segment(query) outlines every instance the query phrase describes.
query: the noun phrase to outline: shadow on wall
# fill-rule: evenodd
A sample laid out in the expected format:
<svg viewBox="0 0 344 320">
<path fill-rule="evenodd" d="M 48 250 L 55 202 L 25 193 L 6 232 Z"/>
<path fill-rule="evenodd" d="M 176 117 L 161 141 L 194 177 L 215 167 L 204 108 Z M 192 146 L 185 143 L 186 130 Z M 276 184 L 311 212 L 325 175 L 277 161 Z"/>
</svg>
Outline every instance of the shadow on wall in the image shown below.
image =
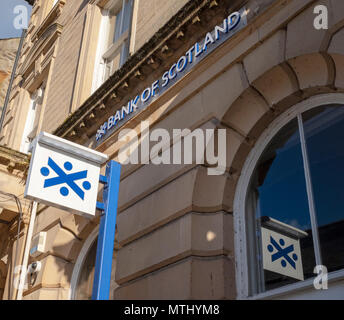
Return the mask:
<svg viewBox="0 0 344 320">
<path fill-rule="evenodd" d="M 81 4 L 76 13 L 74 16 L 75 17 L 78 15 L 89 2 L 89 0 L 84 0 Z"/>
<path fill-rule="evenodd" d="M 6 279 L 6 268 L 7 270 L 5 263 L 2 261 L 0 261 L 0 300 L 4 299 L 3 298 L 4 291 Z"/>
<path fill-rule="evenodd" d="M 48 208 L 48 210 L 56 210 L 56 220 L 48 225 L 43 227 L 41 231 L 47 232 L 46 247 L 46 252 L 35 259 L 30 258 L 29 264 L 35 261 L 40 261 L 42 265 L 41 271 L 32 277 L 28 276 L 28 290 L 24 290 L 24 299 L 45 300 L 65 300 L 69 299 L 71 284 L 74 268 L 79 256 L 82 255 L 83 261 L 80 268 L 79 279 L 75 289 L 73 288 L 75 299 L 80 300 L 86 300 L 91 298 L 93 284 L 94 270 L 96 256 L 97 240 L 90 245 L 86 254 L 82 253 L 88 248 L 82 250 L 87 240 L 97 227 L 99 218 L 91 220 L 52 208 Z M 115 264 L 113 264 L 112 282 L 111 295 L 114 290 Z M 39 213 L 46 216 L 52 214 L 44 211 Z M 119 248 L 117 243 L 114 248 Z"/>
<path fill-rule="evenodd" d="M 52 276 L 51 280 L 55 282 L 60 282 L 61 287 L 67 289 L 72 289 L 72 299 L 79 300 L 91 300 L 93 285 L 96 259 L 97 249 L 97 237 L 87 250 L 85 256 L 81 251 L 86 242 L 78 238 L 76 241 L 69 241 L 64 245 L 55 245 L 51 248 L 54 253 L 54 257 L 45 262 L 44 278 Z M 115 247 L 112 265 L 111 285 L 110 292 L 110 300 L 113 300 L 113 292 L 118 286 L 115 281 L 116 261 L 118 249 L 119 246 L 116 238 L 115 243 Z M 83 260 L 79 270 L 78 279 L 74 288 L 71 288 L 71 283 L 76 261 L 81 254 Z M 56 256 L 54 252 L 69 252 L 69 256 L 70 260 L 66 260 L 66 258 Z M 58 279 L 53 275 L 51 273 L 51 268 L 55 269 L 55 275 L 59 274 Z M 61 299 L 68 299 L 68 296 L 64 295 Z M 84 240 L 88 238 L 87 236 Z"/>
</svg>

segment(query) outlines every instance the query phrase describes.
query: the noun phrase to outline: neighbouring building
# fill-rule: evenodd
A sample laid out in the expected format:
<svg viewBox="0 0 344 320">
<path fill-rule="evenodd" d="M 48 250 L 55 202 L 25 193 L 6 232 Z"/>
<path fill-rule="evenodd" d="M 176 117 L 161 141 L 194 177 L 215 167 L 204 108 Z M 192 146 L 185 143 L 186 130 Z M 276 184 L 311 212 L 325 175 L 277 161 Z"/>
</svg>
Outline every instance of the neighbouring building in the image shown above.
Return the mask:
<svg viewBox="0 0 344 320">
<path fill-rule="evenodd" d="M 344 288 L 343 181 L 344 175 L 344 2 L 340 0 L 88 0 L 32 0 L 32 13 L 0 139 L 2 146 L 18 151 L 18 157 L 28 153 L 30 144 L 40 131 L 45 131 L 104 153 L 118 161 L 148 145 L 151 160 L 122 166 L 111 292 L 111 299 L 319 299 L 343 297 Z M 34 277 L 29 277 L 22 299 L 89 299 L 91 295 L 99 222 L 99 217 L 92 220 L 40 204 L 34 227 L 34 236 L 46 232 L 45 252 L 29 260 L 42 262 L 42 270 Z M 210 175 L 208 169 L 214 169 L 214 163 L 194 161 L 182 164 L 155 164 L 170 156 L 179 144 L 184 146 L 191 133 L 169 140 L 162 135 L 149 136 L 156 129 L 162 129 L 173 138 L 173 130 L 214 130 L 217 142 L 224 131 L 226 145 L 220 145 L 216 154 L 225 153 L 225 163 L 217 168 L 222 174 Z M 15 264 L 7 255 L 15 249 L 14 244 L 3 249 L 0 274 L 4 279 L 4 299 L 15 298 L 16 292 L 10 289 Z M 314 288 L 315 271 L 322 264 L 328 271 L 328 291 Z M 323 5 L 321 12 L 328 17 L 328 29 L 319 29 L 313 24 L 320 12 L 314 8 Z M 18 251 L 22 260 L 26 233 L 24 228 Z M 121 134 L 126 130 L 139 135 L 123 141 Z M 142 123 L 149 124 L 149 131 L 141 131 Z M 153 149 L 158 141 L 162 149 Z"/>
<path fill-rule="evenodd" d="M 29 162 L 29 158 L 27 155 L 0 145 L 0 299 L 4 296 L 13 296 L 15 290 L 12 285 L 6 287 L 11 289 L 4 294 L 4 290 L 6 285 L 6 281 L 11 281 L 15 278 L 7 277 L 7 275 L 13 273 L 12 266 L 22 264 L 19 260 L 21 256 L 19 251 L 20 247 L 17 243 L 16 240 L 26 234 L 30 209 L 30 201 L 24 199 L 23 196 L 25 184 L 25 175 Z M 0 112 L 2 112 L 9 84 L 12 71 L 20 40 L 19 38 L 13 38 L 9 39 L 0 39 Z M 11 118 L 7 116 L 7 121 Z"/>
<path fill-rule="evenodd" d="M 13 38 L 11 39 L 0 39 L 0 104 L 1 110 L 4 103 L 11 74 L 16 55 L 20 40 L 19 38 Z"/>
</svg>

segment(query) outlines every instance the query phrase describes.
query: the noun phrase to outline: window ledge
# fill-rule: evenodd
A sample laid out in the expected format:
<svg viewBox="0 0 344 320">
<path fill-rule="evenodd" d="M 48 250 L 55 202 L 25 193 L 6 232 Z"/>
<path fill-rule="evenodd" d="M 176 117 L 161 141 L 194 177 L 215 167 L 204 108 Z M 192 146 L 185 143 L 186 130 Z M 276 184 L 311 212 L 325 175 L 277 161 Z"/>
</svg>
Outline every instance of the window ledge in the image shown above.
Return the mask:
<svg viewBox="0 0 344 320">
<path fill-rule="evenodd" d="M 52 9 L 42 23 L 38 28 L 36 32 L 34 33 L 32 37 L 33 41 L 34 41 L 38 40 L 41 36 L 54 21 L 60 16 L 62 9 L 65 4 L 65 0 L 59 0 Z"/>
<path fill-rule="evenodd" d="M 293 284 L 284 286 L 280 288 L 274 289 L 264 293 L 259 294 L 249 297 L 246 298 L 249 300 L 258 300 L 277 299 L 280 297 L 287 295 L 287 294 L 296 293 L 303 290 L 312 288 L 315 290 L 313 285 L 314 279 L 317 277 L 315 277 Z M 344 279 L 344 269 L 342 269 L 328 274 L 328 282 L 330 285 L 330 283 L 335 281 Z"/>
</svg>

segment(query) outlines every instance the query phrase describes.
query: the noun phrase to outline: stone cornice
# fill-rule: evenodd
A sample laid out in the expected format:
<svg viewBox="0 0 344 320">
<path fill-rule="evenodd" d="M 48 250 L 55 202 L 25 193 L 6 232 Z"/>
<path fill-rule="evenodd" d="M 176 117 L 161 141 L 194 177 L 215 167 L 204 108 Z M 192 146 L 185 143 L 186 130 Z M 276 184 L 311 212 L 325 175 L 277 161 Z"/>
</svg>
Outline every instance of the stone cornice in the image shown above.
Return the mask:
<svg viewBox="0 0 344 320">
<path fill-rule="evenodd" d="M 60 15 L 62 11 L 62 9 L 65 4 L 65 0 L 62 0 L 58 1 L 54 8 L 50 11 L 48 15 L 44 20 L 40 26 L 38 27 L 37 31 L 33 34 L 32 39 L 33 42 L 40 38 L 45 32 L 49 27 L 49 26 L 53 24 Z"/>
<path fill-rule="evenodd" d="M 187 50 L 189 45 L 188 40 L 198 35 L 200 39 L 214 24 L 216 19 L 221 22 L 230 11 L 244 5 L 246 1 L 240 0 L 194 0 L 189 2 L 173 17 L 141 48 L 132 56 L 128 60 L 122 68 L 117 71 L 91 96 L 86 101 L 83 105 L 72 114 L 55 130 L 54 134 L 79 143 L 85 143 L 88 138 L 92 137 L 106 116 L 122 105 L 129 94 L 134 95 L 138 87 L 137 83 L 143 80 L 150 74 L 158 70 L 163 71 L 166 65 L 175 59 L 176 51 Z"/>
<path fill-rule="evenodd" d="M 26 74 L 27 70 L 34 65 L 36 61 L 44 52 L 48 52 L 53 45 L 56 41 L 56 40 L 61 34 L 63 26 L 57 23 L 55 23 L 44 29 L 44 33 L 40 35 L 40 37 L 35 41 L 33 45 L 29 50 L 30 50 L 23 64 L 20 69 L 19 74 L 23 75 Z"/>
<path fill-rule="evenodd" d="M 15 169 L 25 174 L 29 166 L 30 161 L 30 157 L 27 155 L 11 149 L 3 146 L 0 146 L 0 165 L 2 165 L 6 166 L 8 171 L 12 173 Z"/>
</svg>

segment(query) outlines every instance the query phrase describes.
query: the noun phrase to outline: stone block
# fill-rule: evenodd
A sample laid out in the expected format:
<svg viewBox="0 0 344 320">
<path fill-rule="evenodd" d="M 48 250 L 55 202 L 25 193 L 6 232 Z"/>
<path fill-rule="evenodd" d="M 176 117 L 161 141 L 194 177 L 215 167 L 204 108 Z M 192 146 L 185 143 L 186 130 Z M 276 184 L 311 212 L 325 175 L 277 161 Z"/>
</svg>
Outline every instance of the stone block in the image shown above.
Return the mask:
<svg viewBox="0 0 344 320">
<path fill-rule="evenodd" d="M 247 76 L 250 82 L 251 83 L 273 67 L 283 62 L 285 58 L 285 42 L 286 32 L 283 30 L 281 30 L 276 32 L 273 36 L 266 40 L 253 51 L 246 56 L 243 61 Z"/>
<path fill-rule="evenodd" d="M 329 7 L 329 0 L 324 0 L 322 1 L 318 1 L 314 3 L 301 13 L 292 20 L 290 22 L 287 27 L 287 36 L 286 55 L 286 59 L 289 60 L 289 59 L 308 54 L 317 53 L 321 51 L 323 42 L 326 36 L 326 30 L 318 30 L 314 28 L 314 20 L 316 16 L 313 11 L 315 6 L 320 4 Z"/>
<path fill-rule="evenodd" d="M 181 215 L 192 210 L 192 206 L 195 182 L 198 170 L 198 168 L 195 168 L 179 177 L 122 212 L 117 218 L 118 232 L 118 239 L 121 244 L 125 244 L 125 243 L 143 235 L 175 219 Z"/>
<path fill-rule="evenodd" d="M 269 106 L 260 94 L 256 90 L 249 88 L 236 100 L 228 111 L 223 118 L 223 122 L 231 128 L 233 128 L 244 136 L 247 136 L 254 126 L 269 109 Z"/>
<path fill-rule="evenodd" d="M 314 54 L 306 55 L 294 58 L 289 61 L 289 63 L 294 70 L 298 78 L 300 89 L 305 90 L 313 87 L 324 86 L 330 84 L 330 75 L 327 62 L 321 54 L 316 53 Z"/>
<path fill-rule="evenodd" d="M 220 299 L 235 299 L 236 295 L 234 272 L 234 263 L 226 257 L 220 257 L 213 258 L 200 258 L 192 257 L 184 259 L 176 263 L 171 264 L 166 267 L 134 281 L 119 287 L 115 291 L 113 298 L 123 300 L 148 300 L 152 299 L 165 300 L 196 300 L 207 299 L 211 300 Z"/>
<path fill-rule="evenodd" d="M 119 250 L 117 264 L 116 281 L 119 285 L 159 269 L 193 254 L 205 256 L 219 255 L 226 251 L 228 253 L 233 251 L 233 242 L 223 236 L 224 230 L 224 225 L 229 226 L 231 217 L 222 212 L 214 214 L 210 214 L 203 216 L 200 214 L 188 214 L 141 238 L 124 246 Z M 225 238 L 229 243 L 223 242 Z M 231 232 L 231 230 L 226 230 L 226 232 Z M 225 224 L 224 220 L 227 220 Z"/>
<path fill-rule="evenodd" d="M 222 208 L 223 192 L 226 179 L 225 175 L 220 175 L 216 176 L 208 175 L 207 167 L 200 167 L 198 171 L 197 179 L 194 187 L 193 200 L 193 206 L 194 210 L 201 212 L 211 212 L 220 211 Z"/>
<path fill-rule="evenodd" d="M 292 71 L 287 69 L 287 67 L 276 66 L 268 72 L 254 82 L 253 85 L 265 98 L 268 102 L 270 106 L 273 106 L 290 95 L 299 90 L 297 80 L 292 73 Z"/>
</svg>

